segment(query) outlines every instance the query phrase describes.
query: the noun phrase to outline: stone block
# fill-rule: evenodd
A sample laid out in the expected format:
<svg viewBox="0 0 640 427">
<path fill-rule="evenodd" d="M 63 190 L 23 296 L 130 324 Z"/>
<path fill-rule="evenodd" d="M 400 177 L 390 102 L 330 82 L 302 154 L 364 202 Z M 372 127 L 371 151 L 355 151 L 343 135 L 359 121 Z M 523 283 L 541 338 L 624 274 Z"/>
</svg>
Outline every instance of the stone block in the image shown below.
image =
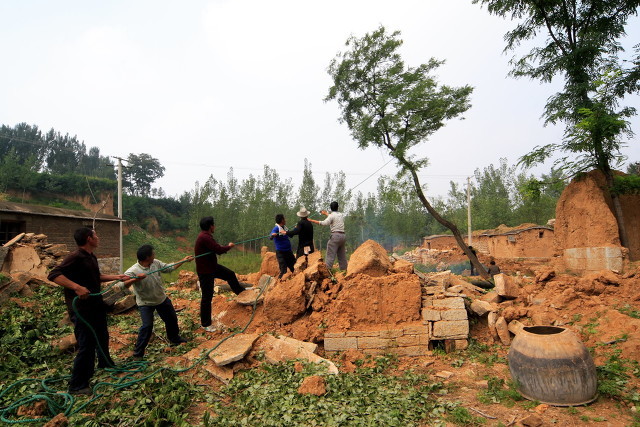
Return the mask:
<svg viewBox="0 0 640 427">
<path fill-rule="evenodd" d="M 339 338 L 344 337 L 346 336 L 345 332 L 326 332 L 324 336 L 326 338 Z"/>
<path fill-rule="evenodd" d="M 498 336 L 503 345 L 507 346 L 511 344 L 511 339 L 509 330 L 505 319 L 502 316 L 497 319 L 495 326 Z"/>
<path fill-rule="evenodd" d="M 466 339 L 446 339 L 445 341 L 444 339 L 445 351 L 448 353 L 455 351 L 465 350 L 468 346 L 468 340 Z"/>
<path fill-rule="evenodd" d="M 424 308 L 426 309 L 422 309 L 422 317 L 424 321 L 437 321 L 441 320 L 441 311 L 437 310 L 429 309 Z"/>
<path fill-rule="evenodd" d="M 399 337 L 403 335 L 403 330 L 401 329 L 394 329 L 390 330 L 385 330 L 379 331 L 379 334 L 380 338 L 395 338 Z"/>
<path fill-rule="evenodd" d="M 467 320 L 455 320 L 453 321 L 439 321 L 433 323 L 433 333 L 432 335 L 434 339 L 442 339 L 451 337 L 456 336 L 468 336 L 469 330 L 469 324 Z"/>
<path fill-rule="evenodd" d="M 422 345 L 428 345 L 430 341 L 430 335 L 426 334 L 420 334 L 418 335 L 417 335 L 419 339 L 419 344 Z"/>
<path fill-rule="evenodd" d="M 428 334 L 428 329 L 426 326 L 422 325 L 416 325 L 412 326 L 408 326 L 404 328 L 403 329 L 403 333 L 406 334 Z"/>
<path fill-rule="evenodd" d="M 454 309 L 450 310 L 446 310 L 441 312 L 441 316 L 442 320 L 467 320 L 467 311 L 464 309 Z"/>
<path fill-rule="evenodd" d="M 472 312 L 473 312 L 479 316 L 482 316 L 493 310 L 492 309 L 491 305 L 489 302 L 480 300 L 476 300 L 472 302 L 470 307 Z M 496 295 L 497 297 L 497 292 Z"/>
<path fill-rule="evenodd" d="M 505 273 L 501 273 L 494 276 L 495 287 L 495 291 L 502 297 L 506 299 L 514 299 L 518 297 L 520 292 L 519 286 L 515 283 L 511 277 L 504 274 Z"/>
<path fill-rule="evenodd" d="M 438 299 L 434 299 L 432 303 L 432 307 L 444 309 L 464 309 L 465 307 L 464 303 L 464 299 L 460 297 L 449 297 L 451 298 Z"/>
<path fill-rule="evenodd" d="M 418 356 L 424 356 L 429 354 L 428 346 L 424 345 L 417 345 L 415 346 L 398 347 L 396 348 L 390 349 L 391 352 L 400 356 L 407 356 L 411 357 Z"/>
<path fill-rule="evenodd" d="M 380 331 L 347 331 L 345 336 L 350 337 L 376 337 L 380 336 Z"/>
<path fill-rule="evenodd" d="M 326 351 L 341 351 L 351 349 L 357 349 L 357 337 L 342 337 L 328 338 L 325 334 L 324 343 L 324 347 Z"/>
<path fill-rule="evenodd" d="M 384 339 L 377 337 L 361 337 L 357 339 L 357 348 L 360 349 L 377 348 L 382 349 L 390 347 L 397 345 L 395 340 L 391 339 Z"/>
<path fill-rule="evenodd" d="M 416 346 L 421 344 L 420 341 L 419 335 L 404 335 L 402 336 L 395 339 L 395 340 L 398 346 Z"/>
</svg>

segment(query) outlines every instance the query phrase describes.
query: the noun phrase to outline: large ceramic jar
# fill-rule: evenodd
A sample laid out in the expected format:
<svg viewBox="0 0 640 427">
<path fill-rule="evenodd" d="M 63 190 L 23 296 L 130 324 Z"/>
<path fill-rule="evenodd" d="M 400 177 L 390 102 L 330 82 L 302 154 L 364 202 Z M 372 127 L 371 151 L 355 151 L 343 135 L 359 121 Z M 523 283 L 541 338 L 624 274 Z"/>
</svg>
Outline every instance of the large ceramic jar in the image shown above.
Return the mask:
<svg viewBox="0 0 640 427">
<path fill-rule="evenodd" d="M 508 355 L 509 368 L 518 390 L 527 399 L 558 406 L 570 406 L 584 404 L 591 402 L 596 399 L 597 385 L 596 369 L 592 358 L 587 349 L 574 333 L 565 328 L 549 326 L 525 327 L 517 334 L 512 343 Z"/>
</svg>

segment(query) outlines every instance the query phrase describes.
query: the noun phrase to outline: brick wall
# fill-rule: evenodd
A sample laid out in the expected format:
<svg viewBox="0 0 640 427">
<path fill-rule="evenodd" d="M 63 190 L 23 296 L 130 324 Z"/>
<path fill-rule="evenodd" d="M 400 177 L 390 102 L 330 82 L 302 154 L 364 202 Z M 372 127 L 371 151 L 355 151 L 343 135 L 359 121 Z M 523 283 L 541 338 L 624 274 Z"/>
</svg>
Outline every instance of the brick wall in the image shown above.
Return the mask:
<svg viewBox="0 0 640 427">
<path fill-rule="evenodd" d="M 24 222 L 26 226 L 25 233 L 46 234 L 48 237 L 48 242 L 55 244 L 66 244 L 69 250 L 74 250 L 77 246 L 73 238 L 73 234 L 76 229 L 85 226 L 92 227 L 93 219 L 74 218 L 40 215 L 35 215 L 24 213 L 16 213 L 2 212 L 0 215 L 0 220 Z M 119 257 L 119 222 L 96 219 L 96 231 L 100 238 L 100 245 L 96 252 L 96 256 L 101 257 Z"/>
</svg>

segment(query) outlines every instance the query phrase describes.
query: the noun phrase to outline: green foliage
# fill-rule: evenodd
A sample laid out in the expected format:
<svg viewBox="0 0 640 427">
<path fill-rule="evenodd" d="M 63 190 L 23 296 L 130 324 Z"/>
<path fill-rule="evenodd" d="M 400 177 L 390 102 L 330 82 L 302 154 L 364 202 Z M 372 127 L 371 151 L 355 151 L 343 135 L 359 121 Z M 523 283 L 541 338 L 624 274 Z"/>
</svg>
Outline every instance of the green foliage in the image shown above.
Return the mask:
<svg viewBox="0 0 640 427">
<path fill-rule="evenodd" d="M 189 414 L 187 410 L 192 405 L 194 397 L 200 391 L 192 382 L 188 381 L 169 371 L 164 371 L 132 386 L 115 391 L 111 396 L 108 395 L 98 399 L 90 406 L 92 415 L 88 416 L 82 413 L 72 416 L 69 420 L 71 425 L 94 427 L 107 425 L 112 426 L 181 426 L 185 427 L 193 425 L 186 420 Z"/>
<path fill-rule="evenodd" d="M 516 389 L 515 384 L 509 381 L 508 388 L 505 388 L 505 380 L 495 377 L 488 377 L 488 389 L 478 393 L 478 400 L 483 403 L 488 404 L 495 403 L 499 403 L 505 406 L 509 407 L 513 406 L 516 402 L 523 400 L 522 396 Z"/>
<path fill-rule="evenodd" d="M 516 27 L 504 36 L 507 43 L 505 50 L 511 51 L 532 40 L 536 43 L 529 53 L 512 60 L 511 76 L 531 78 L 550 83 L 559 74 L 564 80 L 563 90 L 550 97 L 547 102 L 544 114 L 547 123 L 566 122 L 565 135 L 562 143 L 535 147 L 533 151 L 521 158 L 521 163 L 527 166 L 542 162 L 558 151 L 568 153 L 569 157 L 558 157 L 555 164 L 572 175 L 595 167 L 609 176 L 611 168 L 624 158 L 620 152 L 623 136 L 631 137 L 632 133 L 626 119 L 636 114 L 634 107 L 618 109 L 619 102 L 626 94 L 637 92 L 640 75 L 636 61 L 630 68 L 624 69 L 625 62 L 619 59 L 618 54 L 623 50 L 619 41 L 625 34 L 625 27 L 630 16 L 637 15 L 638 0 L 578 1 L 569 8 L 564 2 L 547 2 L 506 0 L 472 0 L 487 7 L 490 13 L 517 21 Z M 547 37 L 538 37 L 542 31 Z"/>
<path fill-rule="evenodd" d="M 6 384 L 11 380 L 21 377 L 31 371 L 48 370 L 52 365 L 56 365 L 57 353 L 50 344 L 51 340 L 72 332 L 70 326 L 60 327 L 56 324 L 63 316 L 66 309 L 60 289 L 43 286 L 36 289 L 31 297 L 22 298 L 20 304 L 13 300 L 7 301 L 0 312 L 0 324 L 4 326 L 0 330 L 0 384 Z"/>
<path fill-rule="evenodd" d="M 487 422 L 484 418 L 471 414 L 466 408 L 462 407 L 456 407 L 447 415 L 446 419 L 456 425 L 473 426 L 483 425 Z"/>
<path fill-rule="evenodd" d="M 629 379 L 628 371 L 629 367 L 629 362 L 620 357 L 621 350 L 614 350 L 604 365 L 597 366 L 598 384 L 597 389 L 600 394 L 607 397 L 615 399 L 624 399 L 626 395 L 626 385 Z"/>
<path fill-rule="evenodd" d="M 129 194 L 140 196 L 149 196 L 151 190 L 151 186 L 155 181 L 163 176 L 165 169 L 158 160 L 154 158 L 150 155 L 145 153 L 138 154 L 140 155 L 129 154 L 126 163 L 126 167 L 123 168 L 123 186 Z"/>
<path fill-rule="evenodd" d="M 633 194 L 635 195 L 640 194 L 640 175 L 615 175 L 614 178 L 614 184 L 612 190 L 611 188 L 612 193 L 620 195 L 629 194 Z"/>
<path fill-rule="evenodd" d="M 377 364 L 371 368 L 360 368 L 353 374 L 326 375 L 327 393 L 323 396 L 297 394 L 297 390 L 305 376 L 318 373 L 319 365 L 305 364 L 302 372 L 296 372 L 292 363 L 273 365 L 264 365 L 260 368 L 244 372 L 234 378 L 229 385 L 209 397 L 212 411 L 211 425 L 382 425 L 399 426 L 422 425 L 429 420 L 437 420 L 448 411 L 453 410 L 455 406 L 438 402 L 435 394 L 443 392 L 442 384 L 430 382 L 429 377 L 408 371 L 399 376 L 385 375 L 384 371 L 390 360 L 377 359 Z"/>
</svg>

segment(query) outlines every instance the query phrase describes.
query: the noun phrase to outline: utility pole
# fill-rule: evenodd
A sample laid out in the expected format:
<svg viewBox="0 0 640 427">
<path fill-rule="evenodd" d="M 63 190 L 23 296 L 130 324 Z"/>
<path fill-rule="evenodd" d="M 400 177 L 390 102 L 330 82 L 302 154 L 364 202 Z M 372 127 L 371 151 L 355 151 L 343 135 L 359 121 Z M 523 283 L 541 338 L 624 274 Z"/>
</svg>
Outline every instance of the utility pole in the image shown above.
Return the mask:
<svg viewBox="0 0 640 427">
<path fill-rule="evenodd" d="M 115 157 L 118 161 L 118 172 L 117 176 L 118 188 L 118 192 L 117 196 L 118 200 L 118 204 L 117 208 L 119 221 L 119 248 L 120 268 L 119 272 L 123 272 L 123 229 L 122 220 L 123 216 L 122 209 L 122 163 L 123 159 L 119 157 Z"/>
<path fill-rule="evenodd" d="M 467 177 L 467 204 L 468 208 L 467 209 L 468 231 L 468 246 L 472 246 L 472 235 L 471 214 L 471 208 L 470 201 L 471 203 L 470 188 L 470 177 Z"/>
</svg>

